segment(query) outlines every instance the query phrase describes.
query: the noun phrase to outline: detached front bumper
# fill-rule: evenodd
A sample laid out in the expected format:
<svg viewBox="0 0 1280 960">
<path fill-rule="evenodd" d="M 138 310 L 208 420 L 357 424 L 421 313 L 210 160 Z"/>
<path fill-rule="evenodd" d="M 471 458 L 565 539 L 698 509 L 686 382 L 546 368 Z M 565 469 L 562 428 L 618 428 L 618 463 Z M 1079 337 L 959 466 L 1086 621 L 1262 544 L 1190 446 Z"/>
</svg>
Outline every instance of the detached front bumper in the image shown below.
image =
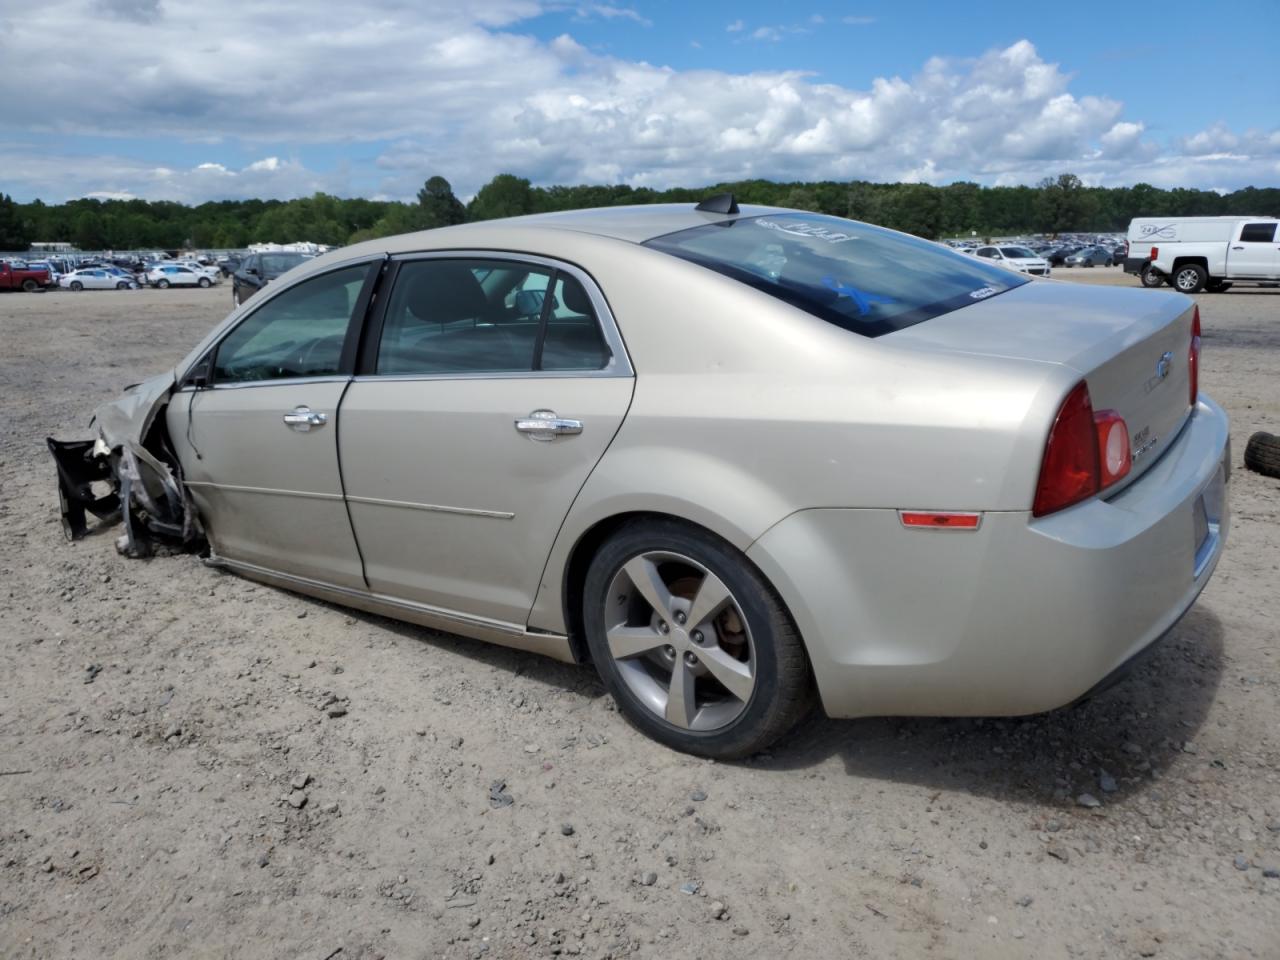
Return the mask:
<svg viewBox="0 0 1280 960">
<path fill-rule="evenodd" d="M 894 510 L 819 509 L 797 512 L 766 532 L 747 552 L 783 596 L 803 635 L 825 710 L 835 718 L 880 715 L 1019 715 L 1046 711 L 1076 700 L 1166 633 L 1188 610 L 1210 578 L 1223 549 L 1229 525 L 1226 489 L 1230 466 L 1227 416 L 1204 396 L 1175 442 L 1143 476 L 1111 499 L 1095 499 L 1045 518 L 1033 519 L 1028 512 L 987 512 L 976 532 L 905 529 Z"/>
</svg>

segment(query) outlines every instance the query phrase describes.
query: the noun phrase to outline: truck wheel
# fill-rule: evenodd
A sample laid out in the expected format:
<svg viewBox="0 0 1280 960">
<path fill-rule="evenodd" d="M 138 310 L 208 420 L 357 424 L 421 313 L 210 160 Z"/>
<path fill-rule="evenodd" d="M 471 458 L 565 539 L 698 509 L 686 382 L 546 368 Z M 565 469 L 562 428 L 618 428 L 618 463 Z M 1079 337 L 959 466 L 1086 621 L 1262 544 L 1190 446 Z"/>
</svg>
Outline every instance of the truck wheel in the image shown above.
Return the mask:
<svg viewBox="0 0 1280 960">
<path fill-rule="evenodd" d="M 1247 468 L 1263 475 L 1280 478 L 1280 437 L 1261 431 L 1253 434 L 1248 441 L 1244 455 L 1244 463 Z"/>
<path fill-rule="evenodd" d="M 28 278 L 23 281 L 22 286 L 23 291 L 30 293 L 31 292 L 35 292 L 38 288 L 38 284 L 34 279 Z"/>
<path fill-rule="evenodd" d="M 1153 288 L 1161 286 L 1165 279 L 1163 275 L 1159 271 L 1149 264 L 1142 268 L 1140 275 L 1141 282 L 1144 287 Z"/>
<path fill-rule="evenodd" d="M 1180 293 L 1191 294 L 1199 292 L 1203 289 L 1208 278 L 1206 269 L 1196 264 L 1188 264 L 1176 269 L 1173 275 L 1173 285 Z"/>
</svg>

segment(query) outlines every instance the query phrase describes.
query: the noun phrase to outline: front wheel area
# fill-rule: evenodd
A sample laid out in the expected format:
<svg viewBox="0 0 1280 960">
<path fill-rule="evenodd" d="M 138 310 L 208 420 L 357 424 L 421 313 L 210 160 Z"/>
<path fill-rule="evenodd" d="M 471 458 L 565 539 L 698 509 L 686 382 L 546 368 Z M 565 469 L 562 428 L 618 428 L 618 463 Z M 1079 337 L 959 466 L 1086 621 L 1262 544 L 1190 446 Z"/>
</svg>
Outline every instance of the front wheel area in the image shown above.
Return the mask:
<svg viewBox="0 0 1280 960">
<path fill-rule="evenodd" d="M 720 759 L 738 758 L 763 750 L 787 733 L 807 713 L 812 701 L 810 669 L 799 633 L 775 592 L 742 553 L 710 534 L 670 520 L 632 522 L 604 544 L 591 563 L 584 588 L 584 620 L 588 645 L 600 676 L 629 721 L 652 738 L 682 752 Z"/>
<path fill-rule="evenodd" d="M 212 282 L 209 278 L 205 277 L 201 277 L 198 281 L 198 286 L 201 288 L 209 288 Z"/>
</svg>

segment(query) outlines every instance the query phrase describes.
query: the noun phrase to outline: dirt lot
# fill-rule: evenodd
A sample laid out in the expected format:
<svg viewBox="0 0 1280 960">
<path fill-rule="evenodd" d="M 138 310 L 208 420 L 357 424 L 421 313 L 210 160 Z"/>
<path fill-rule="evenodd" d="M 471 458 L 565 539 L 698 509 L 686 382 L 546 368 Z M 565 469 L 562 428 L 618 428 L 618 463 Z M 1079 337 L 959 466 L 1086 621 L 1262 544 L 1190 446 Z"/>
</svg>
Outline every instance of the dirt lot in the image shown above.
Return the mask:
<svg viewBox="0 0 1280 960">
<path fill-rule="evenodd" d="M 1077 707 L 1023 720 L 811 720 L 774 753 L 739 764 L 713 764 L 668 752 L 624 724 L 591 671 L 338 609 L 207 569 L 192 555 L 133 562 L 115 555 L 112 530 L 72 545 L 62 539 L 46 436 L 85 437 L 88 413 L 127 384 L 176 361 L 229 307 L 228 290 L 0 296 L 0 597 L 0 957 L 548 957 L 1099 957 L 1278 958 L 1280 943 L 1280 707 L 1277 682 L 1280 486 L 1239 466 L 1246 439 L 1257 428 L 1280 432 L 1280 288 L 1204 295 L 1204 386 L 1233 416 L 1232 539 L 1214 581 L 1150 663 L 1104 696 Z M 1115 270 L 1058 270 L 1059 278 L 1135 284 Z M 495 807 L 490 787 L 501 780 L 514 803 Z"/>
</svg>

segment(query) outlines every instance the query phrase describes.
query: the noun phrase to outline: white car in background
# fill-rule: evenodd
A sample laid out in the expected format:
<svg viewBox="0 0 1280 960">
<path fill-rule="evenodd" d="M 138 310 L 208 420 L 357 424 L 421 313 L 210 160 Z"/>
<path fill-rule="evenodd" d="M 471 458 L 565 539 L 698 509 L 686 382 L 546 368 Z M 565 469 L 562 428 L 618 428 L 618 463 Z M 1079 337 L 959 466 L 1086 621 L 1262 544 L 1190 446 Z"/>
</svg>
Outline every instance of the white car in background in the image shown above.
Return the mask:
<svg viewBox="0 0 1280 960">
<path fill-rule="evenodd" d="M 194 272 L 209 277 L 212 282 L 219 282 L 222 278 L 222 272 L 218 267 L 205 265 L 193 259 L 183 259 L 185 260 L 174 261 L 175 265 L 186 267 Z"/>
<path fill-rule="evenodd" d="M 990 245 L 977 248 L 973 255 L 978 257 L 994 261 L 1010 269 L 1030 275 L 1047 277 L 1051 275 L 1051 268 L 1049 262 L 1025 247 L 1015 245 Z"/>
<path fill-rule="evenodd" d="M 213 283 L 212 279 L 204 273 L 199 273 L 186 266 L 174 264 L 164 264 L 152 267 L 145 274 L 146 282 L 151 286 L 163 289 L 172 286 L 198 286 L 204 288 L 210 287 Z"/>
<path fill-rule="evenodd" d="M 73 271 L 58 278 L 58 287 L 78 292 L 87 289 L 135 289 L 139 286 L 136 281 L 109 271 L 104 268 L 91 268 Z"/>
</svg>

